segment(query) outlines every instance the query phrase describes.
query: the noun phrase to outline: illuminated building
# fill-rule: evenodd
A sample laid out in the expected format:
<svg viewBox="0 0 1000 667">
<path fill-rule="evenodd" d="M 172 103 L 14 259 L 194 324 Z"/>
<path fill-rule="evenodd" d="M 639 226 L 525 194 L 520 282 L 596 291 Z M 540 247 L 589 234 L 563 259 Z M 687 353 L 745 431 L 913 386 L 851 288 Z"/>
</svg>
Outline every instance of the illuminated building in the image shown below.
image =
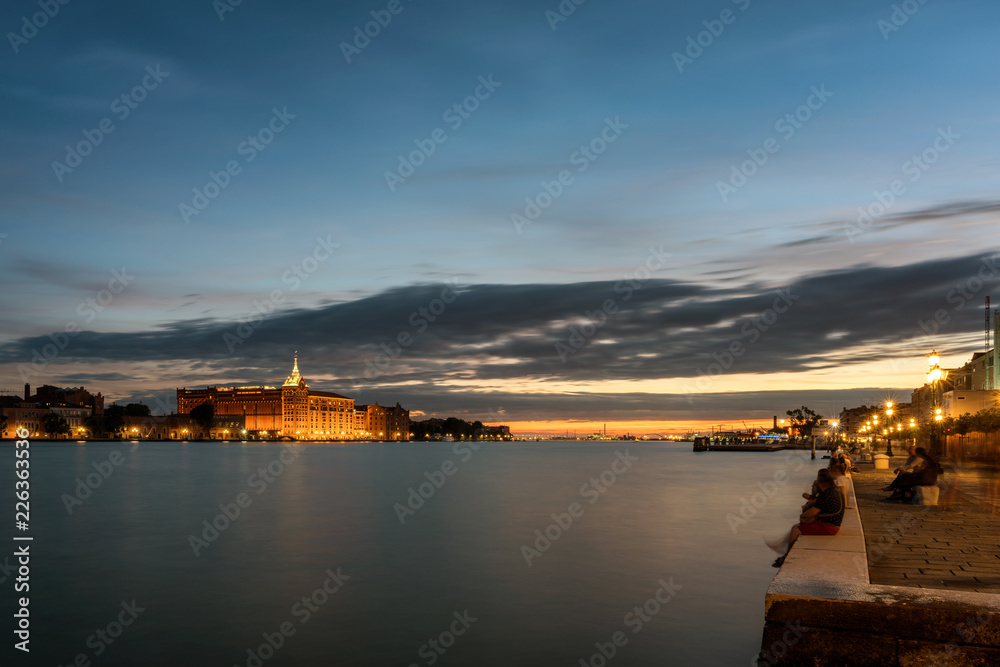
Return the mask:
<svg viewBox="0 0 1000 667">
<path fill-rule="evenodd" d="M 409 413 L 397 403 L 395 407 L 380 406 L 377 402 L 375 404 L 357 406 L 355 411 L 356 415 L 356 423 L 363 424 L 366 432 L 366 439 L 379 440 L 407 440 L 410 426 Z"/>
<path fill-rule="evenodd" d="M 213 403 L 215 415 L 237 415 L 244 418 L 245 427 L 248 432 L 264 438 L 271 436 L 293 438 L 299 440 L 407 440 L 409 433 L 409 413 L 398 405 L 394 408 L 386 408 L 376 405 L 355 407 L 353 399 L 335 393 L 311 390 L 299 372 L 296 355 L 292 372 L 281 386 L 209 387 L 205 389 L 177 389 L 178 413 L 190 414 L 191 410 L 204 403 Z"/>
</svg>

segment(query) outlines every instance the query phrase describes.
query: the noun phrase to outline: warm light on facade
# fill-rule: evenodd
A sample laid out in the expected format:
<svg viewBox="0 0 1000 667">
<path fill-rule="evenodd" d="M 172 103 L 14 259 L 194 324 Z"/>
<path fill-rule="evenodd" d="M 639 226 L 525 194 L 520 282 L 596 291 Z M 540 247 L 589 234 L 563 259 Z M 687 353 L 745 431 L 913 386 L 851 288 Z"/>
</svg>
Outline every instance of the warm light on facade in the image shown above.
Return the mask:
<svg viewBox="0 0 1000 667">
<path fill-rule="evenodd" d="M 369 437 L 374 428 L 390 431 L 398 429 L 405 434 L 409 427 L 409 412 L 399 406 L 355 405 L 354 399 L 334 393 L 311 390 L 298 368 L 296 352 L 291 373 L 280 387 L 266 386 L 244 386 L 236 388 L 177 389 L 178 411 L 185 414 L 198 405 L 209 402 L 215 405 L 215 415 L 240 415 L 244 421 L 242 426 L 250 433 L 278 437 L 289 434 L 296 439 L 353 439 Z"/>
</svg>

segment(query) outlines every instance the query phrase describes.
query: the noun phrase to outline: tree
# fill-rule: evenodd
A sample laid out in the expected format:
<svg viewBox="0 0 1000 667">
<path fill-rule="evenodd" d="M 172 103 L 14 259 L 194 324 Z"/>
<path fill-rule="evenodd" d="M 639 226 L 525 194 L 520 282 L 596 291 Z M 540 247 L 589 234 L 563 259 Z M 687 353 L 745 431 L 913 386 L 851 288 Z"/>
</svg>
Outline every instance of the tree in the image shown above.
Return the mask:
<svg viewBox="0 0 1000 667">
<path fill-rule="evenodd" d="M 470 422 L 454 417 L 450 417 L 446 419 L 433 418 L 422 421 L 413 421 L 410 425 L 411 440 L 427 440 L 438 435 L 449 435 L 457 439 L 477 439 L 481 437 L 484 426 L 481 421 Z"/>
<path fill-rule="evenodd" d="M 47 434 L 56 436 L 61 435 L 68 435 L 70 432 L 69 424 L 65 418 L 55 413 L 50 412 L 43 417 L 43 427 Z"/>
<path fill-rule="evenodd" d="M 142 403 L 129 403 L 124 408 L 124 412 L 126 416 L 137 417 L 147 417 L 151 415 L 151 412 L 149 407 Z"/>
<path fill-rule="evenodd" d="M 125 407 L 117 404 L 112 404 L 105 409 L 104 414 L 104 427 L 110 437 L 117 437 L 120 432 L 125 426 L 125 415 L 126 417 Z"/>
<path fill-rule="evenodd" d="M 795 430 L 801 435 L 810 430 L 819 423 L 823 416 L 803 405 L 798 409 L 785 411 L 790 418 L 791 426 Z"/>
<path fill-rule="evenodd" d="M 445 434 L 453 436 L 455 439 L 459 439 L 471 436 L 471 426 L 468 422 L 454 417 L 450 417 L 445 420 L 443 427 Z"/>
<path fill-rule="evenodd" d="M 993 432 L 1000 431 L 1000 408 L 994 407 L 982 411 L 983 415 L 982 421 L 983 421 L 984 432 Z"/>
<path fill-rule="evenodd" d="M 190 413 L 192 420 L 206 432 L 210 431 L 214 418 L 214 404 L 207 402 L 199 405 L 192 409 Z"/>
<path fill-rule="evenodd" d="M 1000 410 L 996 407 L 992 407 L 981 410 L 971 417 L 970 422 L 970 430 L 986 434 L 1000 430 Z"/>
<path fill-rule="evenodd" d="M 7 427 L 8 422 L 8 418 L 6 414 L 0 412 L 0 436 L 5 435 Z"/>
<path fill-rule="evenodd" d="M 960 436 L 964 436 L 968 434 L 968 432 L 974 428 L 973 417 L 970 413 L 966 412 L 954 420 L 953 430 Z"/>
<path fill-rule="evenodd" d="M 92 437 L 99 437 L 104 431 L 104 420 L 101 416 L 95 415 L 91 415 L 84 420 L 84 427 L 89 435 Z"/>
</svg>

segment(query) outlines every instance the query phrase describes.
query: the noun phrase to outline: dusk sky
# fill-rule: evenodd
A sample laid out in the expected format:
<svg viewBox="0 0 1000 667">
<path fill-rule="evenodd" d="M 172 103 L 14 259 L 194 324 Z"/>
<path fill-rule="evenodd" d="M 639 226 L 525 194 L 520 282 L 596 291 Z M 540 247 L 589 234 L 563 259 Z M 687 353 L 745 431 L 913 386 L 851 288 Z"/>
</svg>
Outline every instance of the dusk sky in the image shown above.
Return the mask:
<svg viewBox="0 0 1000 667">
<path fill-rule="evenodd" d="M 642 433 L 684 429 L 691 424 L 765 420 L 803 403 L 824 414 L 889 397 L 904 401 L 923 380 L 928 352 L 936 346 L 946 366 L 958 366 L 984 345 L 984 298 L 997 286 L 1000 147 L 1000 4 L 985 1 L 699 2 L 362 2 L 53 2 L 47 17 L 36 0 L 15 0 L 0 13 L 6 43 L 0 61 L 0 310 L 0 389 L 19 393 L 24 383 L 87 387 L 117 401 L 146 400 L 158 412 L 174 409 L 176 387 L 280 383 L 290 372 L 294 350 L 310 387 L 411 409 L 413 418 L 454 415 L 534 431 L 613 427 Z"/>
</svg>

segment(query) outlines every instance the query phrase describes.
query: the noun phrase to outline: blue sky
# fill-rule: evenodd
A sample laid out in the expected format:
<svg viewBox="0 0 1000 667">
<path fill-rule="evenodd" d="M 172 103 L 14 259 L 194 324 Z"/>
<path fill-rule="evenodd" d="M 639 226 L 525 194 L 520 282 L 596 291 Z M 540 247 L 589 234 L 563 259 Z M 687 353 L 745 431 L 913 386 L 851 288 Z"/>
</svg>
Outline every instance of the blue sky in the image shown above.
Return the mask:
<svg viewBox="0 0 1000 667">
<path fill-rule="evenodd" d="M 982 307 L 964 306 L 935 340 L 893 344 L 976 270 L 977 259 L 995 254 L 1000 92 L 995 29 L 1000 10 L 994 3 L 927 1 L 889 33 L 893 3 L 586 2 L 553 29 L 547 16 L 559 3 L 504 2 L 492 5 L 401 0 L 399 13 L 348 64 L 341 46 L 389 3 L 244 2 L 221 17 L 211 2 L 69 2 L 36 33 L 22 32 L 39 4 L 20 0 L 6 4 L 0 18 L 7 37 L 0 63 L 0 274 L 3 280 L 0 386 L 21 387 L 25 364 L 50 334 L 77 320 L 85 331 L 29 377 L 32 384 L 86 384 L 114 396 L 169 395 L 174 386 L 273 380 L 285 374 L 289 353 L 298 347 L 315 385 L 351 394 L 350 387 L 430 413 L 470 411 L 469 390 L 490 406 L 512 401 L 491 368 L 509 366 L 543 411 L 574 420 L 566 396 L 625 391 L 608 378 L 629 382 L 629 352 L 620 345 L 643 345 L 653 377 L 633 377 L 648 417 L 711 362 L 717 341 L 686 351 L 691 367 L 664 362 L 686 342 L 655 316 L 718 307 L 701 325 L 738 339 L 740 325 L 775 289 L 858 274 L 862 283 L 881 269 L 938 278 L 915 292 L 884 293 L 862 313 L 852 289 L 825 291 L 822 307 L 842 312 L 844 332 L 816 330 L 809 339 L 837 342 L 835 348 L 800 349 L 785 369 L 772 358 L 795 332 L 772 330 L 773 351 L 758 345 L 741 358 L 753 377 L 735 367 L 719 377 L 698 407 L 707 413 L 726 409 L 722 393 L 760 390 L 762 367 L 767 390 L 797 392 L 916 386 L 929 342 L 955 364 L 981 345 Z M 647 294 L 672 285 L 692 292 L 678 301 L 618 302 L 637 327 L 615 315 L 570 362 L 559 359 L 555 344 L 569 336 L 574 313 L 560 313 L 559 285 L 581 295 L 579 320 L 649 258 L 651 247 L 671 256 L 640 284 Z M 378 378 L 364 378 L 365 362 L 404 329 L 428 286 L 458 280 L 474 307 L 450 309 Z M 231 351 L 221 335 L 244 320 L 276 289 L 282 297 L 253 335 Z M 388 188 L 385 174 L 440 129 L 447 137 L 404 182 Z M 232 160 L 240 170 L 202 212 L 185 219 L 180 209 Z M 573 179 L 520 234 L 511 220 L 566 170 Z M 718 186 L 771 137 L 778 149 L 725 199 Z M 135 278 L 90 321 L 78 309 L 123 269 Z M 108 118 L 114 127 L 70 173 L 53 167 Z M 846 230 L 897 179 L 900 192 L 871 227 Z M 268 126 L 277 109 L 285 126 L 250 162 L 242 143 Z M 621 129 L 603 153 L 581 164 L 577 150 L 599 138 L 609 119 Z M 482 341 L 466 319 L 502 316 L 510 326 Z M 704 50 L 678 72 L 674 56 L 701 34 Z M 819 375 L 808 362 L 818 354 L 841 356 L 849 362 Z M 477 92 L 481 95 L 457 128 L 444 113 Z M 315 269 L 294 290 L 286 276 L 304 262 Z M 796 111 L 809 117 L 790 133 L 775 124 Z M 764 395 L 740 409 L 773 412 L 775 398 Z M 144 83 L 126 118 L 116 100 Z M 553 316 L 520 323 L 516 315 L 548 307 Z M 319 238 L 337 248 L 313 266 Z M 347 336 L 316 338 L 320 321 Z M 912 158 L 927 151 L 934 161 L 914 171 Z M 814 89 L 830 93 L 804 113 Z M 885 334 L 858 331 L 881 318 Z M 680 421 L 691 404 L 684 400 L 670 414 Z M 468 384 L 445 391 L 458 372 Z M 447 363 L 464 358 L 461 374 Z"/>
</svg>

